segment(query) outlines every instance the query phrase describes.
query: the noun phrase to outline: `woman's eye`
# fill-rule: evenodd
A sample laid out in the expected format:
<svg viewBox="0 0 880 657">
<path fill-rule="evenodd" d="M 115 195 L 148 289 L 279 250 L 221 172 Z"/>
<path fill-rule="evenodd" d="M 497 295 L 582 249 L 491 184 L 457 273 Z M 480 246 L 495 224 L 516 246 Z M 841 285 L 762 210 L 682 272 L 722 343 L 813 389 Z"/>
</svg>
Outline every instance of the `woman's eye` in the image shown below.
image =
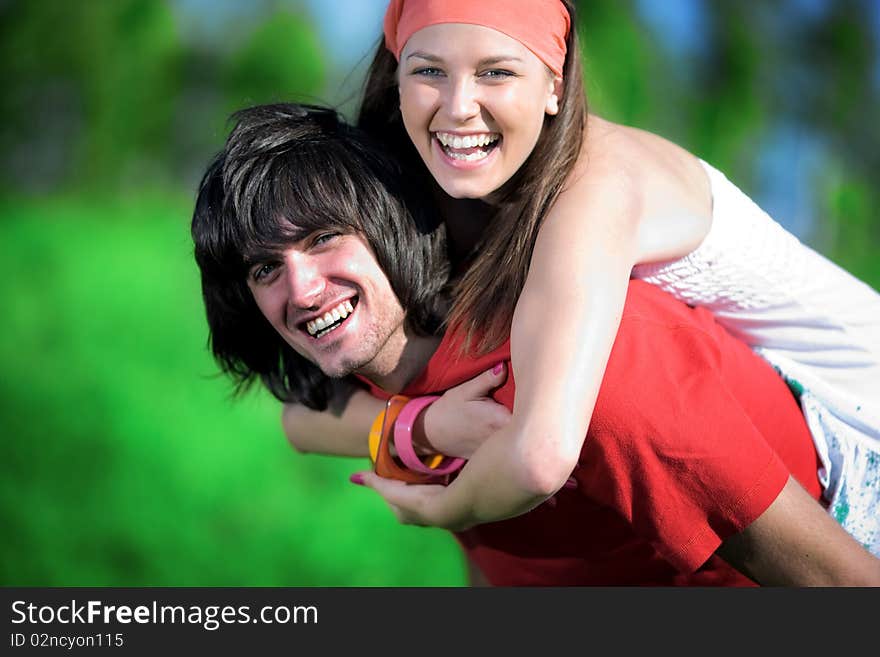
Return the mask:
<svg viewBox="0 0 880 657">
<path fill-rule="evenodd" d="M 495 79 L 502 79 L 510 77 L 514 77 L 516 75 L 512 71 L 501 69 L 491 69 L 481 73 L 480 76 L 484 78 Z"/>
<path fill-rule="evenodd" d="M 439 77 L 443 75 L 443 71 L 441 69 L 433 67 L 422 67 L 415 69 L 411 74 L 428 77 Z"/>
</svg>

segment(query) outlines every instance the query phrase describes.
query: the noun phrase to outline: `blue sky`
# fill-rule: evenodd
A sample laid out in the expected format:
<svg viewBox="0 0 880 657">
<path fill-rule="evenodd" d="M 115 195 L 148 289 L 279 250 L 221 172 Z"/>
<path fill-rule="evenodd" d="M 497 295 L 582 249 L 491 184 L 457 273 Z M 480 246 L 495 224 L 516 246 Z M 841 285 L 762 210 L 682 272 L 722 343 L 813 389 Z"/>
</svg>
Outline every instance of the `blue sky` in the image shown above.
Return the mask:
<svg viewBox="0 0 880 657">
<path fill-rule="evenodd" d="M 343 66 L 356 64 L 359 59 L 371 52 L 381 32 L 382 22 L 387 0 L 303 0 L 309 11 L 315 18 L 324 43 L 331 43 L 339 46 L 335 50 L 339 56 L 339 64 Z"/>
</svg>

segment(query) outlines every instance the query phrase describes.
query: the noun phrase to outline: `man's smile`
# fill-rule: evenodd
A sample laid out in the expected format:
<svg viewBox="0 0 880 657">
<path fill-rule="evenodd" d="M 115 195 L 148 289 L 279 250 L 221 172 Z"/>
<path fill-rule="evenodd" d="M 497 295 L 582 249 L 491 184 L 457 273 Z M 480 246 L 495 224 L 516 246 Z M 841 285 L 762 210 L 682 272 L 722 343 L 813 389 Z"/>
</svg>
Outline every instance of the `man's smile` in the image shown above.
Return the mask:
<svg viewBox="0 0 880 657">
<path fill-rule="evenodd" d="M 323 315 L 312 320 L 300 324 L 300 329 L 304 328 L 307 333 L 314 338 L 318 339 L 340 327 L 353 312 L 358 302 L 358 297 L 355 296 L 338 304 Z"/>
</svg>

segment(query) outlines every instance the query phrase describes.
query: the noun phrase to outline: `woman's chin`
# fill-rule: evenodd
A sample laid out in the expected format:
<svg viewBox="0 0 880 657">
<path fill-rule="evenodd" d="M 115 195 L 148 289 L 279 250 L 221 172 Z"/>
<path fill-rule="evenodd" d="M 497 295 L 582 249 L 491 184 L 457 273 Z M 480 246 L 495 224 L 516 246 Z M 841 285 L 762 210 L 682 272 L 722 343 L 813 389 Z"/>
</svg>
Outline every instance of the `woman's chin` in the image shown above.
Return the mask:
<svg viewBox="0 0 880 657">
<path fill-rule="evenodd" d="M 476 200 L 484 198 L 486 194 L 473 190 L 448 189 L 444 188 L 447 194 L 454 199 L 459 200 Z"/>
<path fill-rule="evenodd" d="M 482 199 L 491 194 L 495 190 L 495 185 L 490 182 L 478 180 L 473 176 L 466 178 L 459 176 L 435 176 L 435 179 L 443 191 L 449 196 L 455 199 L 466 200 Z"/>
</svg>

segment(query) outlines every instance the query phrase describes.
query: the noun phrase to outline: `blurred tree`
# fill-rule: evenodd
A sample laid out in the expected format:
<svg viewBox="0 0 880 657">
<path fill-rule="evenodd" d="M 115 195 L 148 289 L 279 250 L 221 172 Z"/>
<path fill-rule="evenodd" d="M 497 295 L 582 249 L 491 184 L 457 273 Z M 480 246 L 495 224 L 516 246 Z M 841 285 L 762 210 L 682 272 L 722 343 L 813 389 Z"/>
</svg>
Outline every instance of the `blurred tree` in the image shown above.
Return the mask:
<svg viewBox="0 0 880 657">
<path fill-rule="evenodd" d="M 738 3 L 712 3 L 708 12 L 708 28 L 706 56 L 700 59 L 696 67 L 695 89 L 690 89 L 682 104 L 691 118 L 689 141 L 694 152 L 729 173 L 733 179 L 745 182 L 750 180 L 748 173 L 753 170 L 758 151 L 757 147 L 766 128 L 767 116 L 766 99 L 759 93 L 759 73 L 765 65 L 760 38 L 752 25 L 747 7 Z"/>
<path fill-rule="evenodd" d="M 172 140 L 175 145 L 175 159 L 170 165 L 180 180 L 185 181 L 188 189 L 194 188 L 211 154 L 220 148 L 227 133 L 229 115 L 236 110 L 259 103 L 314 100 L 324 86 L 326 77 L 323 52 L 310 20 L 306 16 L 278 10 L 259 21 L 230 49 L 221 48 L 222 44 L 189 44 L 184 58 L 183 83 L 177 101 L 178 108 L 172 126 Z"/>
<path fill-rule="evenodd" d="M 234 53 L 224 66 L 222 78 L 228 109 L 232 111 L 241 107 L 260 103 L 310 99 L 315 102 L 315 96 L 321 89 L 325 76 L 321 45 L 310 23 L 305 17 L 285 12 L 278 12 L 273 14 L 253 32 L 240 50 Z"/>
<path fill-rule="evenodd" d="M 824 252 L 876 287 L 880 287 L 880 259 L 877 254 L 880 240 L 880 186 L 877 179 L 880 174 L 880 85 L 875 79 L 880 60 L 880 36 L 871 27 L 872 0 L 841 0 L 830 4 L 823 15 L 805 24 L 801 30 L 803 64 L 810 73 L 809 84 L 803 84 L 794 103 L 794 112 L 825 138 L 830 152 L 817 175 L 816 188 L 820 195 L 817 202 L 822 218 L 819 228 Z"/>
<path fill-rule="evenodd" d="M 647 126 L 655 123 L 655 111 L 658 105 L 649 101 L 654 89 L 652 84 L 664 55 L 655 41 L 638 21 L 633 20 L 634 10 L 631 0 L 592 0 L 578 4 L 579 35 L 584 55 L 584 71 L 587 97 L 592 110 L 609 119 L 630 125 Z"/>
<path fill-rule="evenodd" d="M 168 154 L 167 129 L 179 83 L 176 73 L 179 65 L 180 43 L 168 5 L 150 0 L 95 1 L 86 3 L 16 1 L 5 4 L 0 43 L 0 74 L 7 83 L 0 110 L 6 130 L 2 138 L 4 166 L 12 180 L 34 189 L 51 188 L 64 182 L 94 188 L 137 172 L 145 161 L 160 164 Z"/>
<path fill-rule="evenodd" d="M 250 103 L 314 98 L 325 80 L 321 49 L 308 18 L 274 9 L 235 51 L 209 50 L 184 43 L 169 3 L 152 0 L 95 0 L 85 3 L 13 0 L 3 5 L 0 32 L 0 76 L 6 84 L 0 107 L 2 168 L 13 188 L 42 192 L 65 187 L 91 191 L 160 184 L 193 188 L 197 171 L 221 142 L 228 113 Z"/>
<path fill-rule="evenodd" d="M 798 54 L 804 59 L 799 63 L 808 79 L 798 87 L 798 94 L 790 98 L 788 104 L 794 114 L 813 125 L 817 130 L 828 135 L 834 147 L 860 170 L 875 175 L 880 171 L 880 129 L 876 123 L 880 106 L 880 86 L 875 80 L 875 69 L 880 61 L 880 36 L 872 28 L 870 0 L 839 0 L 829 4 L 825 13 L 816 19 L 798 26 Z"/>
</svg>

